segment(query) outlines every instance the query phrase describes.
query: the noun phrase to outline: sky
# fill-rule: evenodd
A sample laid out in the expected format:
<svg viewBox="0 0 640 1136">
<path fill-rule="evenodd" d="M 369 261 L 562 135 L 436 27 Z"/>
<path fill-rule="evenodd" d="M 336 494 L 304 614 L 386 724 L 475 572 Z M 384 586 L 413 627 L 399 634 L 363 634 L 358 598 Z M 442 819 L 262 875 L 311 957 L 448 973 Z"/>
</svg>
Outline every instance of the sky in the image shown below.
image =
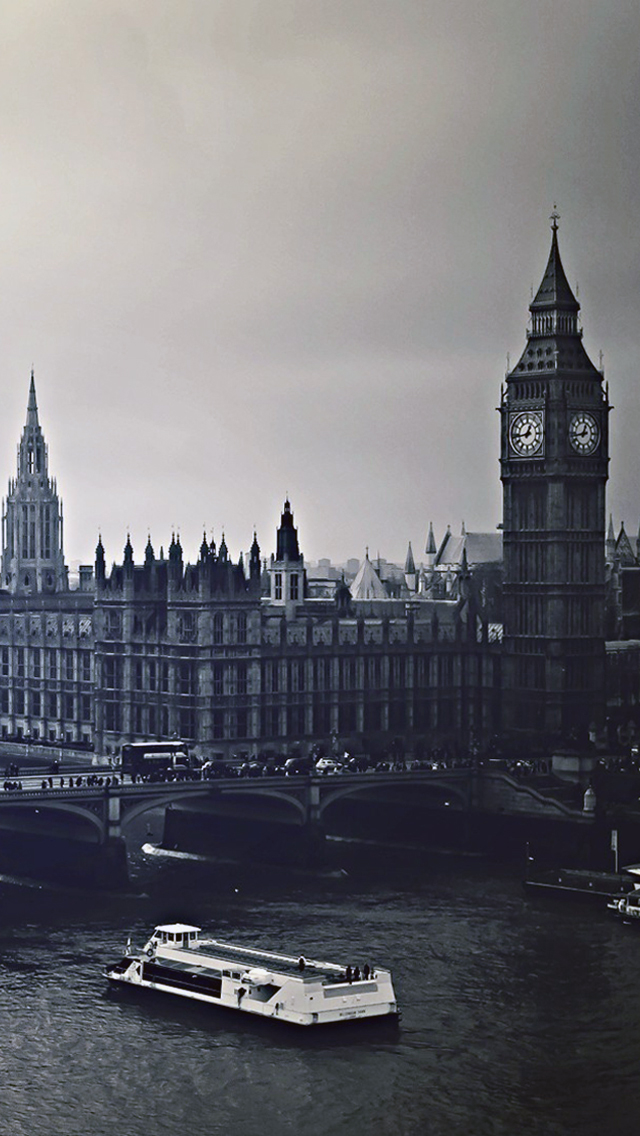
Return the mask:
<svg viewBox="0 0 640 1136">
<path fill-rule="evenodd" d="M 0 488 L 12 477 L 33 365 L 41 420 L 64 507 L 66 559 L 90 562 L 100 530 L 109 562 L 120 559 L 128 530 L 138 559 L 150 532 L 156 551 L 178 531 L 187 557 L 195 557 L 204 530 L 219 543 L 223 530 L 233 558 L 249 548 L 255 525 L 263 554 L 270 555 L 285 494 L 290 496 L 306 559 L 361 557 L 366 546 L 390 560 L 403 560 L 409 540 L 419 560 L 431 520 L 439 540 L 446 528 L 489 531 L 501 521 L 497 403 L 509 353 L 514 364 L 523 347 L 531 292 L 542 278 L 550 244 L 549 213 L 558 205 L 563 266 L 581 301 L 585 344 L 594 363 L 602 350 L 612 404 L 609 510 L 635 534 L 640 516 L 639 296 L 640 292 L 640 7 L 635 0 L 482 0 L 5 0 L 0 17 L 0 390 Z"/>
</svg>

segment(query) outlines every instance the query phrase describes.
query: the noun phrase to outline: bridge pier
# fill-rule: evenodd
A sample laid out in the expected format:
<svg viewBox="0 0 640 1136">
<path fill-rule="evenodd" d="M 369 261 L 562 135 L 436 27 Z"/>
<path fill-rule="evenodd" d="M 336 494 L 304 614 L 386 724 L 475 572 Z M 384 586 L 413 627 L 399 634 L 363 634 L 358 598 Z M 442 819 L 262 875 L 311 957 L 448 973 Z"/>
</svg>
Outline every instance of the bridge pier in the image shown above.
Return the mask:
<svg viewBox="0 0 640 1136">
<path fill-rule="evenodd" d="M 317 783 L 311 782 L 306 787 L 304 796 L 305 816 L 305 822 L 301 832 L 301 850 L 305 867 L 318 867 L 324 863 L 326 855 L 326 831 L 321 817 L 320 798 L 320 787 Z"/>
<path fill-rule="evenodd" d="M 118 890 L 127 887 L 129 883 L 128 864 L 126 844 L 121 831 L 122 812 L 120 795 L 112 795 L 106 787 L 103 811 L 103 832 L 93 870 L 93 881 L 97 887 Z"/>
</svg>

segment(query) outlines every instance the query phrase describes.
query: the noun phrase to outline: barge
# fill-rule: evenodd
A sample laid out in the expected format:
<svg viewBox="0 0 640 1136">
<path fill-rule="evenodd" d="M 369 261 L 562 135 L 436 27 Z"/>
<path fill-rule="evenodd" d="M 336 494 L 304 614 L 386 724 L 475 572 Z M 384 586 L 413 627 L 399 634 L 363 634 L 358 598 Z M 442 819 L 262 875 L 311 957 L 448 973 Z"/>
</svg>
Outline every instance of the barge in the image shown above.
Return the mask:
<svg viewBox="0 0 640 1136">
<path fill-rule="evenodd" d="M 386 1017 L 398 1017 L 398 1009 L 390 972 L 377 966 L 345 966 L 251 948 L 200 936 L 201 928 L 181 923 L 158 925 L 141 950 L 133 951 L 128 943 L 123 958 L 105 970 L 105 977 L 113 984 L 160 991 L 242 1012 L 304 1026 Z"/>
<path fill-rule="evenodd" d="M 562 868 L 538 872 L 534 875 L 529 875 L 522 881 L 526 891 L 562 896 L 572 896 L 578 899 L 593 899 L 597 901 L 614 896 L 621 897 L 632 893 L 640 883 L 638 875 L 633 875 L 634 868 L 623 869 L 621 873 L 569 868 Z"/>
</svg>

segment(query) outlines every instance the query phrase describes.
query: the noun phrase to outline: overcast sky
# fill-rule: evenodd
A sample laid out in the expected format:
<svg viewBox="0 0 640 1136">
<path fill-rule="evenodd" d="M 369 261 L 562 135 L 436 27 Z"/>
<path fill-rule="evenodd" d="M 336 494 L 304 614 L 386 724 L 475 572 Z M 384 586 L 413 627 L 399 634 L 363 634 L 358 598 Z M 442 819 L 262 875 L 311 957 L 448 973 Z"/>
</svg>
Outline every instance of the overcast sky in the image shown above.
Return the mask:
<svg viewBox="0 0 640 1136">
<path fill-rule="evenodd" d="M 570 281 L 579 284 L 586 347 L 595 363 L 602 349 L 613 402 L 609 507 L 635 533 L 640 513 L 639 295 L 640 275 L 639 77 L 640 5 L 632 0 L 277 0 L 5 0 L 0 17 L 0 383 L 0 487 L 15 471 L 15 448 L 25 417 L 30 367 L 35 367 L 40 415 L 65 511 L 67 559 L 90 560 L 101 528 L 108 562 L 120 557 L 128 528 L 138 559 L 150 530 L 157 551 L 178 528 L 187 555 L 195 555 L 205 525 L 218 542 L 224 527 L 233 557 L 250 546 L 254 524 L 264 553 L 270 554 L 283 497 L 289 492 L 306 558 L 360 556 L 366 545 L 390 559 L 404 558 L 408 540 L 421 555 L 429 526 L 492 530 L 501 519 L 497 407 L 507 359 L 522 352 L 531 285 L 538 286 L 549 253 L 549 213 L 558 202 L 562 259 Z"/>
</svg>

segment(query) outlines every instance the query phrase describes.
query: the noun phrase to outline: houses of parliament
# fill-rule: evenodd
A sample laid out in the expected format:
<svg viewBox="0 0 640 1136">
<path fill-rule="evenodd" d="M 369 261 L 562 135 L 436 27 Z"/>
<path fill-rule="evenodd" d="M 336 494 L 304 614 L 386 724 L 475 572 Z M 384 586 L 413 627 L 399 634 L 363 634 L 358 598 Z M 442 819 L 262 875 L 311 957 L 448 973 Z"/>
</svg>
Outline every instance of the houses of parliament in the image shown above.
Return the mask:
<svg viewBox="0 0 640 1136">
<path fill-rule="evenodd" d="M 387 582 L 367 555 L 352 583 L 315 579 L 304 560 L 290 502 L 285 500 L 273 550 L 264 558 L 255 533 L 247 562 L 203 539 L 196 564 L 185 563 L 179 539 L 172 535 L 166 555 L 150 543 L 137 555 L 127 537 L 121 562 L 107 569 L 107 555 L 99 538 L 93 565 L 80 567 L 78 587 L 71 587 L 63 549 L 63 514 L 39 418 L 33 373 L 15 475 L 10 481 L 3 509 L 0 605 L 0 736 L 8 740 L 80 747 L 115 756 L 126 741 L 181 738 L 203 758 L 266 751 L 291 752 L 317 745 L 369 752 L 426 752 L 438 745 L 457 753 L 480 752 L 502 737 L 542 749 L 602 737 L 607 728 L 634 728 L 640 661 L 640 560 L 625 532 L 605 534 L 609 402 L 602 372 L 593 365 L 583 346 L 578 304 L 562 267 L 555 216 L 548 263 L 533 301 L 523 354 L 504 382 L 500 402 L 503 533 L 447 535 L 438 550 L 430 531 L 425 564 L 417 572 L 410 548 L 401 581 Z M 488 590 L 488 568 L 500 584 Z"/>
</svg>

